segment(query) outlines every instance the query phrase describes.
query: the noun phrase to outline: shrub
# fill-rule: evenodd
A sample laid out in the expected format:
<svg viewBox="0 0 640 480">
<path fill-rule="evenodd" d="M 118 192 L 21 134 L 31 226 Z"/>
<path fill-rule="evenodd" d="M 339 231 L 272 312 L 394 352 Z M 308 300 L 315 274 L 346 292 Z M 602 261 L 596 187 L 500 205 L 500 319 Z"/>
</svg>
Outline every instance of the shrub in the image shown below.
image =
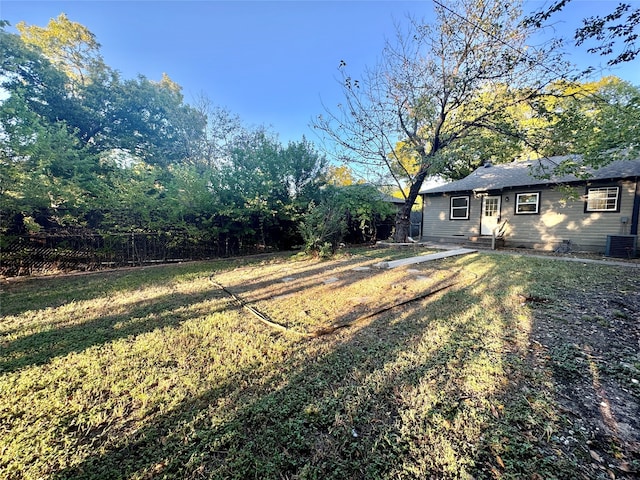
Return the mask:
<svg viewBox="0 0 640 480">
<path fill-rule="evenodd" d="M 303 239 L 305 251 L 325 257 L 330 256 L 347 237 L 358 242 L 366 242 L 376 238 L 376 222 L 393 214 L 393 207 L 387 202 L 383 200 L 379 191 L 371 185 L 352 185 L 345 187 L 327 187 L 323 192 L 321 201 L 317 204 L 311 203 L 300 224 L 299 230 Z"/>
</svg>

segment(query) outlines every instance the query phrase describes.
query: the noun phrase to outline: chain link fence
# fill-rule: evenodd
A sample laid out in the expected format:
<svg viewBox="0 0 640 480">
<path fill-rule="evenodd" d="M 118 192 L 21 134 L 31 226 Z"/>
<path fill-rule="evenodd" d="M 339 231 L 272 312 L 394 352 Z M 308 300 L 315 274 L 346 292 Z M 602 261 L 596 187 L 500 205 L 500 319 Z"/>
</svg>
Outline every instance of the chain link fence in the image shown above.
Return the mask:
<svg viewBox="0 0 640 480">
<path fill-rule="evenodd" d="M 4 238 L 0 239 L 0 275 L 6 277 L 69 271 L 88 271 L 127 266 L 135 266 L 217 258 L 233 255 L 254 253 L 257 249 L 254 245 L 246 246 L 237 238 L 222 238 L 211 241 L 196 241 L 186 233 L 163 232 L 159 233 L 72 234 L 44 234 Z"/>
</svg>

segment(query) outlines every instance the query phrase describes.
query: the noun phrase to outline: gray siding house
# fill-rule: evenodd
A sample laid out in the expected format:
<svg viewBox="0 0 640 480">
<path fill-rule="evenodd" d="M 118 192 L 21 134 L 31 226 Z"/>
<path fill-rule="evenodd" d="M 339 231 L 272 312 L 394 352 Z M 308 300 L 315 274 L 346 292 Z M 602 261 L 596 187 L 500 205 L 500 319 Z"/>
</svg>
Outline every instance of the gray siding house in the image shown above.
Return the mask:
<svg viewBox="0 0 640 480">
<path fill-rule="evenodd" d="M 500 235 L 505 246 L 553 250 L 567 249 L 607 253 L 611 243 L 622 239 L 624 245 L 636 245 L 640 212 L 640 160 L 617 161 L 597 170 L 583 170 L 590 175 L 586 180 L 570 175 L 540 179 L 537 171 L 551 172 L 553 166 L 570 157 L 553 157 L 534 161 L 521 161 L 492 166 L 488 165 L 479 168 L 464 179 L 422 190 L 423 206 L 422 240 L 444 242 L 465 242 Z"/>
</svg>

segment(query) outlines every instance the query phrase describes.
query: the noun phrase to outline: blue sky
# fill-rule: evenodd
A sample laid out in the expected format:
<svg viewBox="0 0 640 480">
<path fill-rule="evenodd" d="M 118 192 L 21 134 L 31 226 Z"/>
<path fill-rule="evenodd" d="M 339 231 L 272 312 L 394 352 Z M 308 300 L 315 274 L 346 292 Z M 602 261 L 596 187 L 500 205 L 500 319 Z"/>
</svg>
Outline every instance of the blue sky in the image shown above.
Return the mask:
<svg viewBox="0 0 640 480">
<path fill-rule="evenodd" d="M 157 81 L 164 72 L 182 86 L 187 103 L 203 92 L 217 105 L 225 107 L 239 116 L 246 126 L 265 125 L 278 134 L 281 141 L 298 140 L 304 135 L 313 142 L 317 140 L 309 124 L 311 119 L 324 111 L 323 103 L 331 108 L 342 100 L 337 80 L 338 66 L 341 60 L 346 61 L 350 72 L 356 74 L 367 65 L 372 66 L 381 52 L 385 39 L 394 36 L 394 20 L 403 21 L 407 14 L 427 18 L 432 9 L 430 1 L 100 1 L 60 1 L 0 0 L 0 17 L 13 25 L 23 20 L 28 24 L 43 26 L 63 12 L 72 20 L 84 25 L 95 34 L 102 47 L 102 53 L 107 64 L 129 78 L 142 74 Z M 617 5 L 617 1 L 574 0 L 556 20 L 556 30 L 570 36 L 581 18 L 608 12 Z M 637 62 L 609 72 L 640 86 L 640 69 Z M 583 48 L 572 50 L 570 59 L 581 67 L 602 62 L 599 57 L 587 54 Z M 544 1 L 528 1 L 524 7 L 533 9 L 544 5 Z"/>
</svg>

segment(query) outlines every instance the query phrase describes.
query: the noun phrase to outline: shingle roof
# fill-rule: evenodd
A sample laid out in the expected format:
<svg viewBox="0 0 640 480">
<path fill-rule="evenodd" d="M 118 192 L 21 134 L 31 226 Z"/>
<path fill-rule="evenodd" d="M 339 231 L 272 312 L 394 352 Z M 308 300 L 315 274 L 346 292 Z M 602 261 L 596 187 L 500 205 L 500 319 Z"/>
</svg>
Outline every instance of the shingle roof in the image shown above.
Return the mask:
<svg viewBox="0 0 640 480">
<path fill-rule="evenodd" d="M 577 182 L 582 180 L 573 175 L 555 176 L 548 178 L 539 178 L 535 176 L 538 171 L 549 172 L 557 165 L 564 160 L 572 160 L 579 161 L 579 157 L 562 156 L 530 161 L 520 161 L 479 168 L 463 179 L 420 191 L 421 194 L 425 194 L 470 191 L 479 192 L 499 190 L 511 187 L 519 187 Z M 590 174 L 589 179 L 594 180 L 616 179 L 621 178 L 640 177 L 640 159 L 634 160 L 621 160 L 613 162 L 597 170 L 588 168 L 584 170 Z"/>
<path fill-rule="evenodd" d="M 383 201 L 395 204 L 402 205 L 405 203 L 405 200 L 401 198 L 396 197 L 380 192 L 380 199 Z"/>
</svg>

